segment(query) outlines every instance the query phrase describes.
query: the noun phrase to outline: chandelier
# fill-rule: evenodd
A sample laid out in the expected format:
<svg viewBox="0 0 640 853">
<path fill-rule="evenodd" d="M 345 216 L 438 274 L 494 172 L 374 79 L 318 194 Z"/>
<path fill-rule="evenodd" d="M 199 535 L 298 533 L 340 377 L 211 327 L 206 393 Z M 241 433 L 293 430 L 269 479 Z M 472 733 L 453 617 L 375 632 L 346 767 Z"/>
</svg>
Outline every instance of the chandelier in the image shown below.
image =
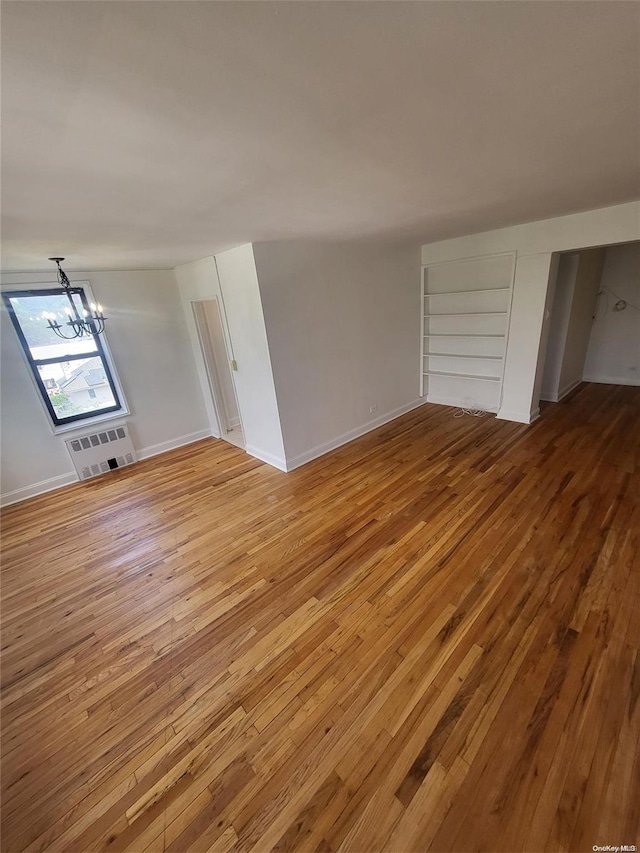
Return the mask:
<svg viewBox="0 0 640 853">
<path fill-rule="evenodd" d="M 104 330 L 106 319 L 103 314 L 101 305 L 90 304 L 90 310 L 83 308 L 81 314 L 72 297 L 74 293 L 79 293 L 78 289 L 74 290 L 67 276 L 60 265 L 64 258 L 48 258 L 57 264 L 57 272 L 58 282 L 67 297 L 69 304 L 64 310 L 68 320 L 63 326 L 58 322 L 56 314 L 51 312 L 44 312 L 42 317 L 48 321 L 49 328 L 59 337 L 68 340 L 83 337 L 90 337 L 101 334 Z"/>
</svg>

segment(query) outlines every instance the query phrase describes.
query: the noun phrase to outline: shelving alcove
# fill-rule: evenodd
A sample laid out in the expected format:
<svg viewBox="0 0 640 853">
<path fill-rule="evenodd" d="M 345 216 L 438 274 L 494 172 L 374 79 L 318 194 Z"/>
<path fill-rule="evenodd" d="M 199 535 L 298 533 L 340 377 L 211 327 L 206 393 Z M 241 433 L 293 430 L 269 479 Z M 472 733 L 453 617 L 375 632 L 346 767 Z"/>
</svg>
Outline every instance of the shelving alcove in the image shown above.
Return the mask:
<svg viewBox="0 0 640 853">
<path fill-rule="evenodd" d="M 482 257 L 422 266 L 422 308 L 421 393 L 430 402 L 456 406 L 475 407 L 496 413 L 500 404 L 515 267 L 515 253 L 504 253 Z"/>
</svg>

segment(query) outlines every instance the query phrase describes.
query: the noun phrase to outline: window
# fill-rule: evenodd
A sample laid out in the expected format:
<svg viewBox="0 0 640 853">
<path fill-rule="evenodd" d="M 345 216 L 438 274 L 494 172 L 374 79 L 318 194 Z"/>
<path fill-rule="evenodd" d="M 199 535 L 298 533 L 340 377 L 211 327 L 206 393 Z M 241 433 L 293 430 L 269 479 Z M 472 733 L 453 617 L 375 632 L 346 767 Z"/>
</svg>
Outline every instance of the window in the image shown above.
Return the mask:
<svg viewBox="0 0 640 853">
<path fill-rule="evenodd" d="M 123 410 L 120 398 L 100 337 L 96 335 L 67 340 L 58 337 L 43 317 L 43 312 L 53 313 L 62 325 L 67 319 L 64 309 L 69 307 L 67 297 L 60 288 L 16 291 L 2 294 L 4 301 L 45 405 L 56 427 Z M 73 288 L 73 298 L 80 313 L 89 307 L 83 287 Z"/>
</svg>

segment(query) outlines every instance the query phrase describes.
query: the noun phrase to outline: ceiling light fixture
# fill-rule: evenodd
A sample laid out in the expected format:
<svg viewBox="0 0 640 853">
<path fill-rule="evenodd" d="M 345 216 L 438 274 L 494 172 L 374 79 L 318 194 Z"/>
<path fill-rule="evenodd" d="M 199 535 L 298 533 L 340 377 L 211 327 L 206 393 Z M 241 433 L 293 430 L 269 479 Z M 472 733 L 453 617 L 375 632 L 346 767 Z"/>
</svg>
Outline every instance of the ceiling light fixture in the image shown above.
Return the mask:
<svg viewBox="0 0 640 853">
<path fill-rule="evenodd" d="M 56 314 L 51 312 L 43 312 L 42 317 L 48 321 L 49 328 L 59 337 L 68 340 L 83 337 L 89 337 L 100 334 L 104 331 L 106 319 L 103 313 L 101 305 L 91 304 L 90 309 L 82 307 L 82 315 L 73 299 L 74 294 L 82 294 L 82 290 L 73 288 L 67 276 L 60 265 L 64 258 L 48 258 L 57 264 L 57 270 L 58 282 L 69 302 L 69 306 L 64 309 L 69 320 L 62 326 L 57 320 Z M 69 328 L 69 334 L 64 334 L 64 326 Z"/>
</svg>

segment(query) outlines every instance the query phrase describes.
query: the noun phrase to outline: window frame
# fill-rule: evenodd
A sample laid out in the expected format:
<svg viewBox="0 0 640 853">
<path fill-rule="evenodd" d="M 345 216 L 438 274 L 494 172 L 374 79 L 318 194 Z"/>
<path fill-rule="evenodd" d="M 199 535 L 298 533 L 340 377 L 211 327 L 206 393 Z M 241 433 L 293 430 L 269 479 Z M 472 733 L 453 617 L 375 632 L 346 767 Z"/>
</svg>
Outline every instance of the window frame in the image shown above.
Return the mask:
<svg viewBox="0 0 640 853">
<path fill-rule="evenodd" d="M 56 283 L 43 283 L 25 286 L 5 284 L 2 288 L 2 301 L 18 339 L 22 356 L 25 361 L 31 379 L 37 391 L 37 395 L 47 414 L 54 434 L 71 431 L 90 424 L 113 419 L 128 415 L 129 411 L 120 382 L 117 376 L 104 332 L 93 336 L 96 349 L 94 353 L 85 353 L 35 360 L 31 353 L 29 345 L 10 300 L 14 298 L 54 295 L 64 295 L 65 291 Z M 116 401 L 116 405 L 60 418 L 56 413 L 37 367 L 55 363 L 69 362 L 99 356 L 111 391 Z M 78 295 L 84 308 L 89 312 L 89 304 L 93 299 L 89 282 L 73 282 L 71 292 Z"/>
</svg>

